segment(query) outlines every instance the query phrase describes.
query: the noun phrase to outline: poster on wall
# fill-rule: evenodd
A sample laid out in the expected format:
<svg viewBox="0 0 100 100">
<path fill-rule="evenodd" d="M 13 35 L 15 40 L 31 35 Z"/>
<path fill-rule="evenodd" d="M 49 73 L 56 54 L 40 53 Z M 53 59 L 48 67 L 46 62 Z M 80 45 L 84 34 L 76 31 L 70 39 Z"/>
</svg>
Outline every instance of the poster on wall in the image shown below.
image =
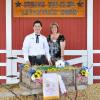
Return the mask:
<svg viewBox="0 0 100 100">
<path fill-rule="evenodd" d="M 86 0 L 13 0 L 13 16 L 16 17 L 85 17 L 85 10 Z"/>
</svg>

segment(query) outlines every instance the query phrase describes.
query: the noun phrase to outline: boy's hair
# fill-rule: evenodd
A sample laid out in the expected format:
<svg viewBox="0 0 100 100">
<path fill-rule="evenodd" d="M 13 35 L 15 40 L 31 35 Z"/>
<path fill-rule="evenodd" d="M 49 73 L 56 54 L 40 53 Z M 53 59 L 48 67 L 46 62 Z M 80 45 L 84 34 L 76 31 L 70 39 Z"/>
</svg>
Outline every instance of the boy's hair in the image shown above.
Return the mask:
<svg viewBox="0 0 100 100">
<path fill-rule="evenodd" d="M 37 20 L 33 22 L 33 26 L 37 23 L 39 23 L 41 26 L 42 28 L 42 22 L 38 20 Z"/>
</svg>

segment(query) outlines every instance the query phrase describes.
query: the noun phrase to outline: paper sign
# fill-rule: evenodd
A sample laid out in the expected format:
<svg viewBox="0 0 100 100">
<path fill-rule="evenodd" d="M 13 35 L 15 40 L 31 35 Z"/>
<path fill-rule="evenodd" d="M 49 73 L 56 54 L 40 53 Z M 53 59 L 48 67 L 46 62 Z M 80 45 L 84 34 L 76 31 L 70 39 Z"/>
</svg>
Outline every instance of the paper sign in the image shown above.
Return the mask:
<svg viewBox="0 0 100 100">
<path fill-rule="evenodd" d="M 59 99 L 59 88 L 58 75 L 55 73 L 47 73 L 43 74 L 43 96 L 44 100 L 50 100 L 55 99 Z"/>
</svg>

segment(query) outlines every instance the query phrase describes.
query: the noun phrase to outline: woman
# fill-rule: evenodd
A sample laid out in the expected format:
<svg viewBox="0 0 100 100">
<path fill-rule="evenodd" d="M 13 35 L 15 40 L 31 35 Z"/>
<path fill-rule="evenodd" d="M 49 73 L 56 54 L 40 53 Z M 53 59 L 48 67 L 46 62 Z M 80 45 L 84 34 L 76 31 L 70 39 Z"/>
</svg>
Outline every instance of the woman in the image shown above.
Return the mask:
<svg viewBox="0 0 100 100">
<path fill-rule="evenodd" d="M 65 41 L 65 39 L 64 35 L 60 34 L 58 31 L 59 25 L 56 23 L 52 23 L 50 27 L 51 31 L 51 33 L 47 38 L 47 40 L 49 44 L 49 50 L 51 57 L 52 63 L 55 64 L 55 60 L 56 61 L 60 59 L 63 59 L 64 57 Z"/>
</svg>

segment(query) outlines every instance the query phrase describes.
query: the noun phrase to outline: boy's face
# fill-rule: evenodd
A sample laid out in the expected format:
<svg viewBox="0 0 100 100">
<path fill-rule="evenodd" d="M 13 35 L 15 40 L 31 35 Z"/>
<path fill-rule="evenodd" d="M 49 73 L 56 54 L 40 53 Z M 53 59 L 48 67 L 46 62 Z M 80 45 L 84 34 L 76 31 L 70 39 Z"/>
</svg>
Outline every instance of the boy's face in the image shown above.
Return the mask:
<svg viewBox="0 0 100 100">
<path fill-rule="evenodd" d="M 33 27 L 35 33 L 41 34 L 40 33 L 42 28 L 40 24 L 41 23 L 35 23 Z"/>
</svg>

